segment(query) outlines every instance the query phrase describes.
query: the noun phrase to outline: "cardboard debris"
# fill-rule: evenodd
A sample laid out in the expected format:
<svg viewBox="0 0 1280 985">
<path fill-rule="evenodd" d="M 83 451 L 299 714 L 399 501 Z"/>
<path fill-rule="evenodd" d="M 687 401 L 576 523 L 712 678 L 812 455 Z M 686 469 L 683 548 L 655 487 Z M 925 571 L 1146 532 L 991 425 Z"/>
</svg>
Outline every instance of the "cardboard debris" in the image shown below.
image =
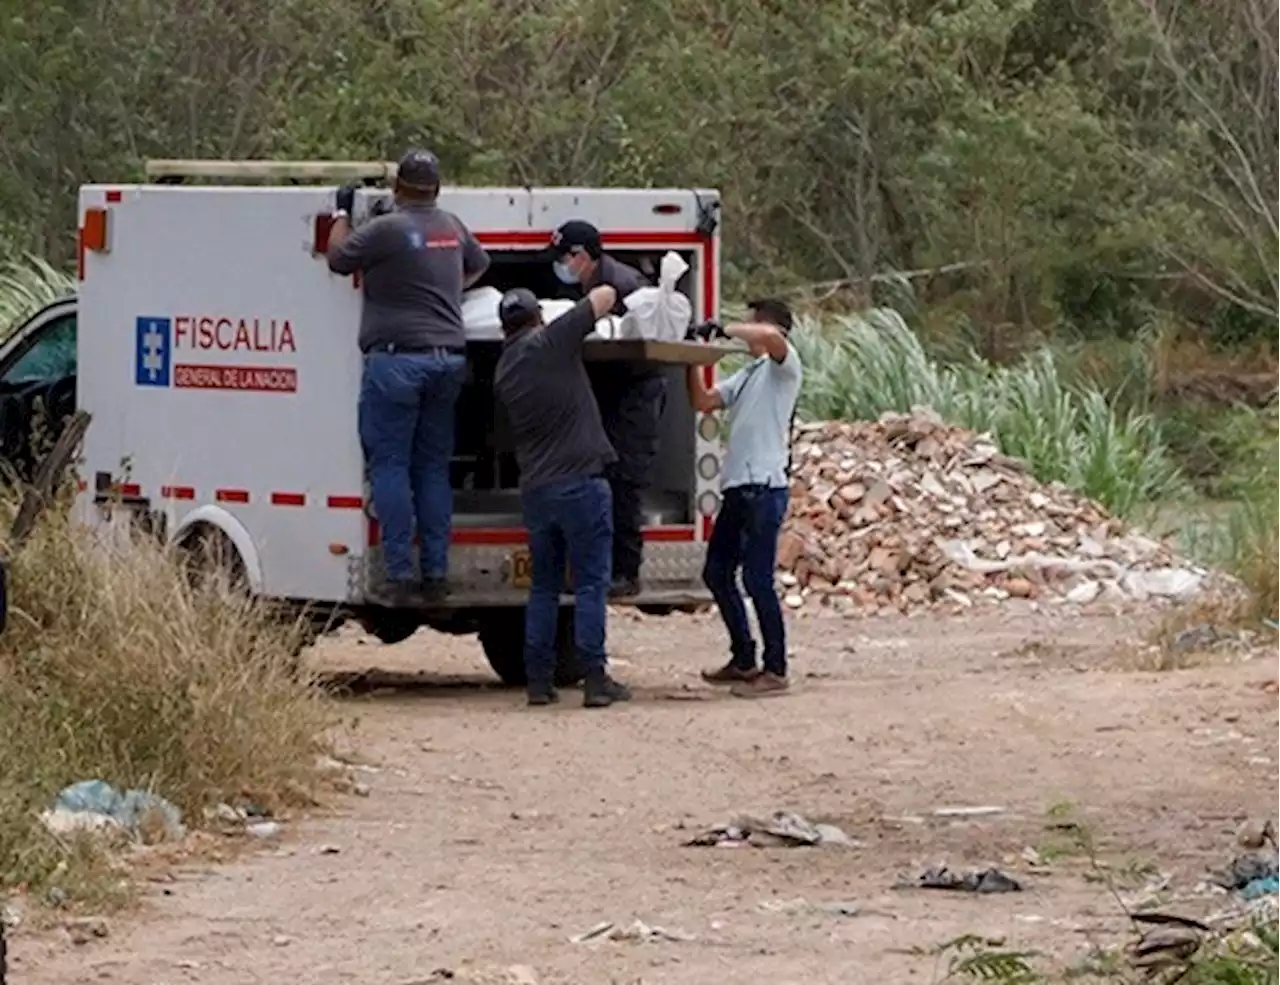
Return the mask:
<svg viewBox="0 0 1280 985">
<path fill-rule="evenodd" d="M 1199 590 L 1207 572 L 1179 561 L 1165 544 L 1128 530 L 1100 506 L 1059 484 L 1041 484 L 1019 461 L 1000 454 L 992 438 L 946 424 L 933 412 L 919 407 L 909 414 L 887 413 L 876 422 L 830 422 L 800 425 L 795 434 L 790 514 L 778 547 L 779 580 L 785 604 L 792 609 L 827 607 L 846 612 L 900 611 L 936 605 L 958 608 L 1015 598 L 1076 603 L 1138 601 L 1156 598 L 1186 599 Z"/>
</svg>

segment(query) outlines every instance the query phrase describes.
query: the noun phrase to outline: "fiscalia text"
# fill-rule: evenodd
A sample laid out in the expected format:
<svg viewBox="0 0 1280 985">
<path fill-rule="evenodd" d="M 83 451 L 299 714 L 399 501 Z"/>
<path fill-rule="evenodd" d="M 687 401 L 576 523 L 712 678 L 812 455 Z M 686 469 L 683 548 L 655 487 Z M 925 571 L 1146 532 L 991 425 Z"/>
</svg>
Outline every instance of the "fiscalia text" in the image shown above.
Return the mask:
<svg viewBox="0 0 1280 985">
<path fill-rule="evenodd" d="M 290 319 L 261 318 L 236 318 L 209 316 L 176 316 L 173 321 L 175 347 L 203 350 L 237 351 L 269 353 L 290 353 L 297 351 Z"/>
</svg>

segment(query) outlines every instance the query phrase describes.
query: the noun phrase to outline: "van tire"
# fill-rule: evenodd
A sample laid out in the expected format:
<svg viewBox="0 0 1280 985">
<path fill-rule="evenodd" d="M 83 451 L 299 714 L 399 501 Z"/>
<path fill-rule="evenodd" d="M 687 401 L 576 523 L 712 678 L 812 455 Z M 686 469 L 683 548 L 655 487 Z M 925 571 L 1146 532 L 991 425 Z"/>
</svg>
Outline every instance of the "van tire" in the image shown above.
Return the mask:
<svg viewBox="0 0 1280 985">
<path fill-rule="evenodd" d="M 510 687 L 523 687 L 527 682 L 523 658 L 524 642 L 524 608 L 505 608 L 486 612 L 480 623 L 479 640 L 491 667 L 503 683 Z M 571 687 L 580 683 L 584 675 L 574 644 L 572 606 L 562 606 L 559 611 L 556 638 L 557 661 L 555 682 L 558 687 Z"/>
<path fill-rule="evenodd" d="M 361 627 L 385 645 L 393 645 L 404 641 L 414 634 L 421 625 L 421 621 L 416 612 L 390 609 L 367 615 L 360 619 Z"/>
</svg>

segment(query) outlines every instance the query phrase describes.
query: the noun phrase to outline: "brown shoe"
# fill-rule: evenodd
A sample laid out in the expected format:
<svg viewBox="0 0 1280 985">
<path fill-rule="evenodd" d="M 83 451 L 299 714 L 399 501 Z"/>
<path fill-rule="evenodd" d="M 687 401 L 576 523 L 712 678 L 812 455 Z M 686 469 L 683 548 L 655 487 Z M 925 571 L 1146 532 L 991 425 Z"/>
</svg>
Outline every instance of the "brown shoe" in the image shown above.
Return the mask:
<svg viewBox="0 0 1280 985">
<path fill-rule="evenodd" d="M 701 677 L 706 683 L 717 685 L 731 685 L 750 681 L 757 677 L 762 672 L 757 668 L 744 669 L 731 662 L 715 670 L 701 671 Z"/>
<path fill-rule="evenodd" d="M 789 689 L 789 684 L 786 678 L 767 672 L 762 672 L 748 680 L 741 681 L 733 685 L 731 689 L 731 694 L 736 697 L 745 698 L 755 698 L 775 696 L 787 693 Z"/>
</svg>

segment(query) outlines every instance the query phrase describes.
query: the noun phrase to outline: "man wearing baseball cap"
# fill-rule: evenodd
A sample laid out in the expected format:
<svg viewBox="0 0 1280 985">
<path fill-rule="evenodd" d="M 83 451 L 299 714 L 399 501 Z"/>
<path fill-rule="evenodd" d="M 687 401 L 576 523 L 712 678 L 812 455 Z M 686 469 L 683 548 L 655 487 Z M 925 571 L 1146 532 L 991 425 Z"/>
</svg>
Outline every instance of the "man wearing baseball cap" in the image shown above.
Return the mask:
<svg viewBox="0 0 1280 985">
<path fill-rule="evenodd" d="M 594 364 L 590 372 L 605 429 L 619 459 L 607 472 L 613 499 L 614 533 L 612 598 L 638 595 L 643 546 L 642 494 L 647 487 L 658 448 L 659 424 L 665 406 L 666 381 L 661 371 L 648 366 L 613 362 Z M 641 288 L 651 286 L 641 272 L 603 253 L 599 229 L 584 220 L 571 220 L 561 225 L 552 236 L 552 250 L 556 275 L 566 285 L 579 285 L 583 292 L 601 284 L 613 287 L 618 295 L 612 313 L 621 316 L 626 310 L 622 299 Z"/>
<path fill-rule="evenodd" d="M 613 532 L 610 488 L 603 475 L 616 456 L 605 433 L 582 358 L 582 343 L 617 300 L 613 287 L 597 285 L 569 312 L 544 325 L 538 300 L 526 287 L 508 291 L 498 304 L 505 341 L 494 376 L 495 392 L 507 411 L 519 466 L 521 506 L 531 551 L 532 583 L 526 609 L 524 654 L 529 705 L 554 704 L 555 638 L 560 596 L 568 563 L 575 595 L 574 632 L 576 649 L 585 671 L 584 706 L 601 708 L 629 698 L 631 692 L 608 675 L 605 646 L 607 605 Z"/>
<path fill-rule="evenodd" d="M 490 259 L 461 220 L 437 206 L 440 183 L 439 162 L 426 150 L 411 150 L 399 161 L 394 186 L 394 209 L 351 228 L 356 185 L 338 190 L 327 256 L 329 268 L 337 274 L 362 274 L 363 303 L 358 342 L 364 361 L 359 407 L 359 432 L 381 535 L 386 582 L 377 600 L 391 606 L 439 602 L 445 597 L 452 502 L 449 465 L 453 454 L 455 405 L 466 373 L 466 342 L 461 310 L 461 293 L 485 273 Z M 413 559 L 413 538 L 415 520 L 420 541 L 421 580 Z"/>
</svg>

